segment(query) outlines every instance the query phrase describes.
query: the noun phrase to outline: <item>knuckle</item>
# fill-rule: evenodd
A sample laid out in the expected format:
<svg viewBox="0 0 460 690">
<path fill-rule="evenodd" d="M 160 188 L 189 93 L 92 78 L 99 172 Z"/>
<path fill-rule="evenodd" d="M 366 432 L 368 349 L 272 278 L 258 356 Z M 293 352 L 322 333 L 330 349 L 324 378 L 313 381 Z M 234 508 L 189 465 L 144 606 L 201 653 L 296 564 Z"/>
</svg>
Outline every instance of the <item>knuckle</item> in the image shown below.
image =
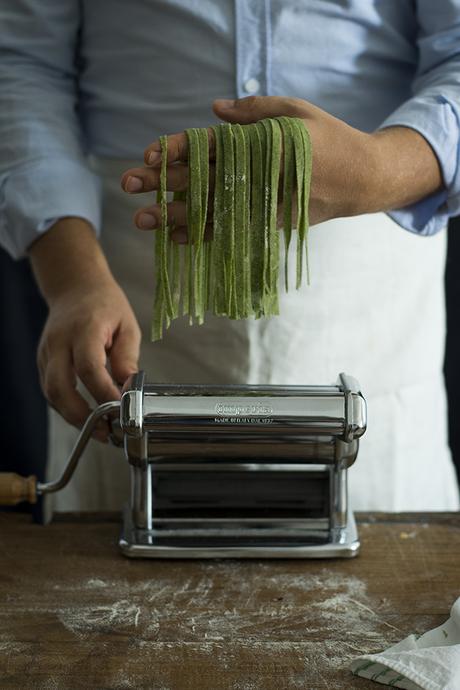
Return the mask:
<svg viewBox="0 0 460 690">
<path fill-rule="evenodd" d="M 142 172 L 142 175 L 137 175 L 142 179 L 144 190 L 149 191 L 152 187 L 156 188 L 159 183 L 160 175 L 159 169 L 152 168 L 148 168 Z"/>
<path fill-rule="evenodd" d="M 37 359 L 46 359 L 48 353 L 50 348 L 49 345 L 49 336 L 48 331 L 44 330 L 41 335 L 38 346 L 37 351 Z"/>
<path fill-rule="evenodd" d="M 92 378 L 96 373 L 98 369 L 98 364 L 94 361 L 89 359 L 85 359 L 77 363 L 76 371 L 80 378 L 84 379 L 87 378 Z"/>
<path fill-rule="evenodd" d="M 302 99 L 298 97 L 295 97 L 290 99 L 293 105 L 297 107 L 301 108 L 305 107 L 305 101 Z"/>
<path fill-rule="evenodd" d="M 133 331 L 132 329 L 133 335 L 133 336 L 137 342 L 140 342 L 142 337 L 142 333 L 140 328 L 138 324 L 136 322 L 133 326 Z"/>
<path fill-rule="evenodd" d="M 60 401 L 61 395 L 59 387 L 53 379 L 46 379 L 44 383 L 43 389 L 46 399 L 53 405 L 55 405 Z"/>
<path fill-rule="evenodd" d="M 147 165 L 149 165 L 149 159 L 150 155 L 153 151 L 153 144 L 152 142 L 144 151 L 144 163 Z"/>
<path fill-rule="evenodd" d="M 107 327 L 107 320 L 111 305 L 107 299 L 103 297 L 98 305 L 94 305 L 91 311 L 85 315 L 85 320 L 80 323 L 80 329 L 76 331 L 81 333 L 81 338 L 78 342 L 81 347 L 88 347 L 93 342 L 99 343 L 101 338 Z M 90 357 L 83 357 L 81 361 L 96 364 Z"/>
<path fill-rule="evenodd" d="M 171 180 L 175 186 L 175 191 L 183 191 L 187 190 L 188 184 L 188 166 L 178 166 L 171 168 L 170 173 Z"/>
<path fill-rule="evenodd" d="M 259 97 L 257 96 L 252 95 L 245 98 L 244 101 L 246 105 L 249 109 L 253 109 L 257 107 L 258 105 Z M 238 99 L 239 102 L 242 99 Z"/>
<path fill-rule="evenodd" d="M 137 350 L 141 341 L 142 335 L 140 328 L 137 323 L 132 323 L 125 328 L 124 333 L 125 342 L 130 340 Z"/>
<path fill-rule="evenodd" d="M 172 159 L 175 160 L 182 158 L 182 157 L 184 153 L 184 148 L 181 144 L 180 141 L 175 140 L 173 144 L 171 154 L 172 152 Z M 168 161 L 171 160 L 171 157 L 168 157 Z"/>
<path fill-rule="evenodd" d="M 41 337 L 38 348 L 38 356 L 44 359 L 49 359 L 57 350 L 63 346 L 63 340 L 61 332 L 53 328 L 46 328 Z"/>
</svg>

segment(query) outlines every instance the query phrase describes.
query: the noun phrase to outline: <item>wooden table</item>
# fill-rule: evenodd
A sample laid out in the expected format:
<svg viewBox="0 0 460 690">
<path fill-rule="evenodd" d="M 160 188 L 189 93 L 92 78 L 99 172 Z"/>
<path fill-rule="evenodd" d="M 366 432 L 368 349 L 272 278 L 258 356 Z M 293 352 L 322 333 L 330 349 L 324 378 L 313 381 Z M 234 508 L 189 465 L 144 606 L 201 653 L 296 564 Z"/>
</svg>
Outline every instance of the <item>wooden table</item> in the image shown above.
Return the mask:
<svg viewBox="0 0 460 690">
<path fill-rule="evenodd" d="M 420 633 L 443 622 L 460 590 L 460 514 L 358 515 L 363 548 L 358 559 L 334 561 L 131 561 L 119 555 L 116 544 L 119 528 L 117 517 L 64 515 L 47 527 L 33 525 L 25 515 L 0 513 L 0 689 L 92 690 L 96 689 L 203 690 L 272 690 L 291 689 L 376 690 L 381 686 L 352 676 L 347 667 L 349 660 L 363 652 L 377 652 L 413 632 Z"/>
</svg>

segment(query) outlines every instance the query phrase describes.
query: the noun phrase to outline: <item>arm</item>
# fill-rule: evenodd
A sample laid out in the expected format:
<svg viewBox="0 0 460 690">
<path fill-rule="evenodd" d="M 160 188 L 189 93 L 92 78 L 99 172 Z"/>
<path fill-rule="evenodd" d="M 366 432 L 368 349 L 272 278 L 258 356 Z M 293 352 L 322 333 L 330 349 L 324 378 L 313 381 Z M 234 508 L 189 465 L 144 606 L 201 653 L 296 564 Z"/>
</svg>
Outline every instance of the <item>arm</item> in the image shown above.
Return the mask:
<svg viewBox="0 0 460 690">
<path fill-rule="evenodd" d="M 436 155 L 440 165 L 443 179 L 443 187 L 420 202 L 398 210 L 389 213 L 395 220 L 408 229 L 426 235 L 432 234 L 445 226 L 449 217 L 460 214 L 460 0 L 418 0 L 416 4 L 418 35 L 419 60 L 416 78 L 413 84 L 413 97 L 404 103 L 386 119 L 380 128 L 403 126 L 419 133 L 429 143 Z"/>
<path fill-rule="evenodd" d="M 414 96 L 401 106 L 383 122 L 378 132 L 367 134 L 350 127 L 309 103 L 298 99 L 267 97 L 252 97 L 233 102 L 215 101 L 214 111 L 221 119 L 231 122 L 249 123 L 268 116 L 289 115 L 303 118 L 311 133 L 313 145 L 313 172 L 310 207 L 312 224 L 331 218 L 375 211 L 387 211 L 402 227 L 419 234 L 431 235 L 445 226 L 449 216 L 458 215 L 460 208 L 460 0 L 417 0 L 414 5 L 419 27 L 418 45 L 420 58 L 417 76 L 413 85 Z M 152 168 L 137 168 L 126 172 L 122 180 L 123 188 L 131 194 L 158 188 L 157 162 L 151 162 Z M 181 133 L 171 138 L 170 161 L 186 161 L 186 141 Z M 139 210 L 136 216 L 137 227 L 146 229 L 158 226 L 148 221 L 148 214 L 158 222 L 159 210 L 156 205 Z M 185 205 L 174 201 L 169 210 L 176 222 L 184 225 L 177 237 L 183 238 L 185 232 Z M 187 175 L 172 168 L 167 178 L 170 190 L 182 189 Z M 158 142 L 154 142 L 146 150 L 146 163 L 151 152 L 158 152 Z"/>
<path fill-rule="evenodd" d="M 4 0 L 0 10 L 0 241 L 13 257 L 20 257 L 28 251 L 37 281 L 49 307 L 49 315 L 39 347 L 38 362 L 43 390 L 48 400 L 70 423 L 81 426 L 89 412 L 89 406 L 75 389 L 77 376 L 98 402 L 119 398 L 119 391 L 112 378 L 119 384 L 136 369 L 140 337 L 135 318 L 123 293 L 112 277 L 94 232 L 99 225 L 100 205 L 97 177 L 90 172 L 85 161 L 85 149 L 77 113 L 77 70 L 75 59 L 80 20 L 79 0 Z M 107 429 L 102 424 L 97 437 L 104 439 Z M 110 362 L 111 374 L 107 371 L 106 362 Z"/>
<path fill-rule="evenodd" d="M 85 161 L 84 144 L 76 111 L 77 101 L 76 81 L 77 73 L 75 62 L 80 16 L 78 0 L 4 0 L 0 12 L 0 243 L 15 258 L 23 256 L 29 246 L 49 225 L 51 221 L 65 215 L 85 218 L 95 228 L 99 227 L 100 206 L 98 178 L 89 171 Z"/>
<path fill-rule="evenodd" d="M 90 412 L 88 404 L 76 390 L 77 377 L 82 381 L 95 400 L 99 403 L 120 398 L 120 393 L 116 383 L 123 384 L 127 377 L 136 371 L 141 336 L 135 317 L 125 295 L 114 279 L 92 227 L 83 219 L 69 217 L 60 219 L 30 248 L 30 259 L 37 283 L 49 307 L 49 315 L 40 342 L 37 359 L 42 388 L 49 402 L 71 424 L 81 428 Z M 101 421 L 95 436 L 100 440 L 105 440 L 108 432 L 107 424 Z M 105 366 L 110 362 L 110 373 Z"/>
</svg>

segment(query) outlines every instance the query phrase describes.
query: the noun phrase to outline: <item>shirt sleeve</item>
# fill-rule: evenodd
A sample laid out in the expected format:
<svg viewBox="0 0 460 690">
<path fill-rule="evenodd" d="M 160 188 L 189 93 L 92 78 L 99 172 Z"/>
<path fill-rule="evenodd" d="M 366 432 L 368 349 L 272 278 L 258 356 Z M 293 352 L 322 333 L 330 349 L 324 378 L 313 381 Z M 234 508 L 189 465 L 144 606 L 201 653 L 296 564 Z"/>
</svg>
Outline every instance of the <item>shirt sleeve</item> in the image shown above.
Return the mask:
<svg viewBox="0 0 460 690">
<path fill-rule="evenodd" d="M 65 216 L 77 216 L 88 220 L 97 232 L 100 224 L 100 200 L 99 179 L 87 168 L 85 149 L 78 113 L 77 51 L 80 17 L 79 0 L 3 0 L 0 7 L 0 243 L 15 259 L 23 256 L 31 243 L 50 226 L 52 220 Z"/>
<path fill-rule="evenodd" d="M 413 97 L 404 103 L 383 122 L 379 129 L 398 125 L 413 128 L 425 137 L 433 149 L 440 163 L 445 189 L 409 206 L 389 212 L 390 216 L 404 228 L 422 235 L 432 235 L 445 227 L 449 217 L 460 214 L 460 168 L 459 164 L 460 148 L 460 0 L 416 0 L 418 31 L 419 64 L 413 86 Z"/>
</svg>

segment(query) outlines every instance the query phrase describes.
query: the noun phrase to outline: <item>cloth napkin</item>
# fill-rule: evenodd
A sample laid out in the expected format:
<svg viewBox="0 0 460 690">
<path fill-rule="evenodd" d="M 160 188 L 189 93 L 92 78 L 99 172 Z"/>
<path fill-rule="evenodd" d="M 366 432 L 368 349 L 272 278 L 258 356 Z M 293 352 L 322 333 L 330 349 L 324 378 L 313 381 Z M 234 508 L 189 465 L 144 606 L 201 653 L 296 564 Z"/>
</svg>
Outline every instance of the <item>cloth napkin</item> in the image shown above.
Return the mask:
<svg viewBox="0 0 460 690">
<path fill-rule="evenodd" d="M 355 675 L 370 679 L 382 684 L 407 690 L 460 690 L 460 597 L 453 605 L 450 618 L 442 625 L 424 634 L 418 638 L 413 634 L 381 653 L 361 656 L 352 662 L 351 669 Z"/>
</svg>

